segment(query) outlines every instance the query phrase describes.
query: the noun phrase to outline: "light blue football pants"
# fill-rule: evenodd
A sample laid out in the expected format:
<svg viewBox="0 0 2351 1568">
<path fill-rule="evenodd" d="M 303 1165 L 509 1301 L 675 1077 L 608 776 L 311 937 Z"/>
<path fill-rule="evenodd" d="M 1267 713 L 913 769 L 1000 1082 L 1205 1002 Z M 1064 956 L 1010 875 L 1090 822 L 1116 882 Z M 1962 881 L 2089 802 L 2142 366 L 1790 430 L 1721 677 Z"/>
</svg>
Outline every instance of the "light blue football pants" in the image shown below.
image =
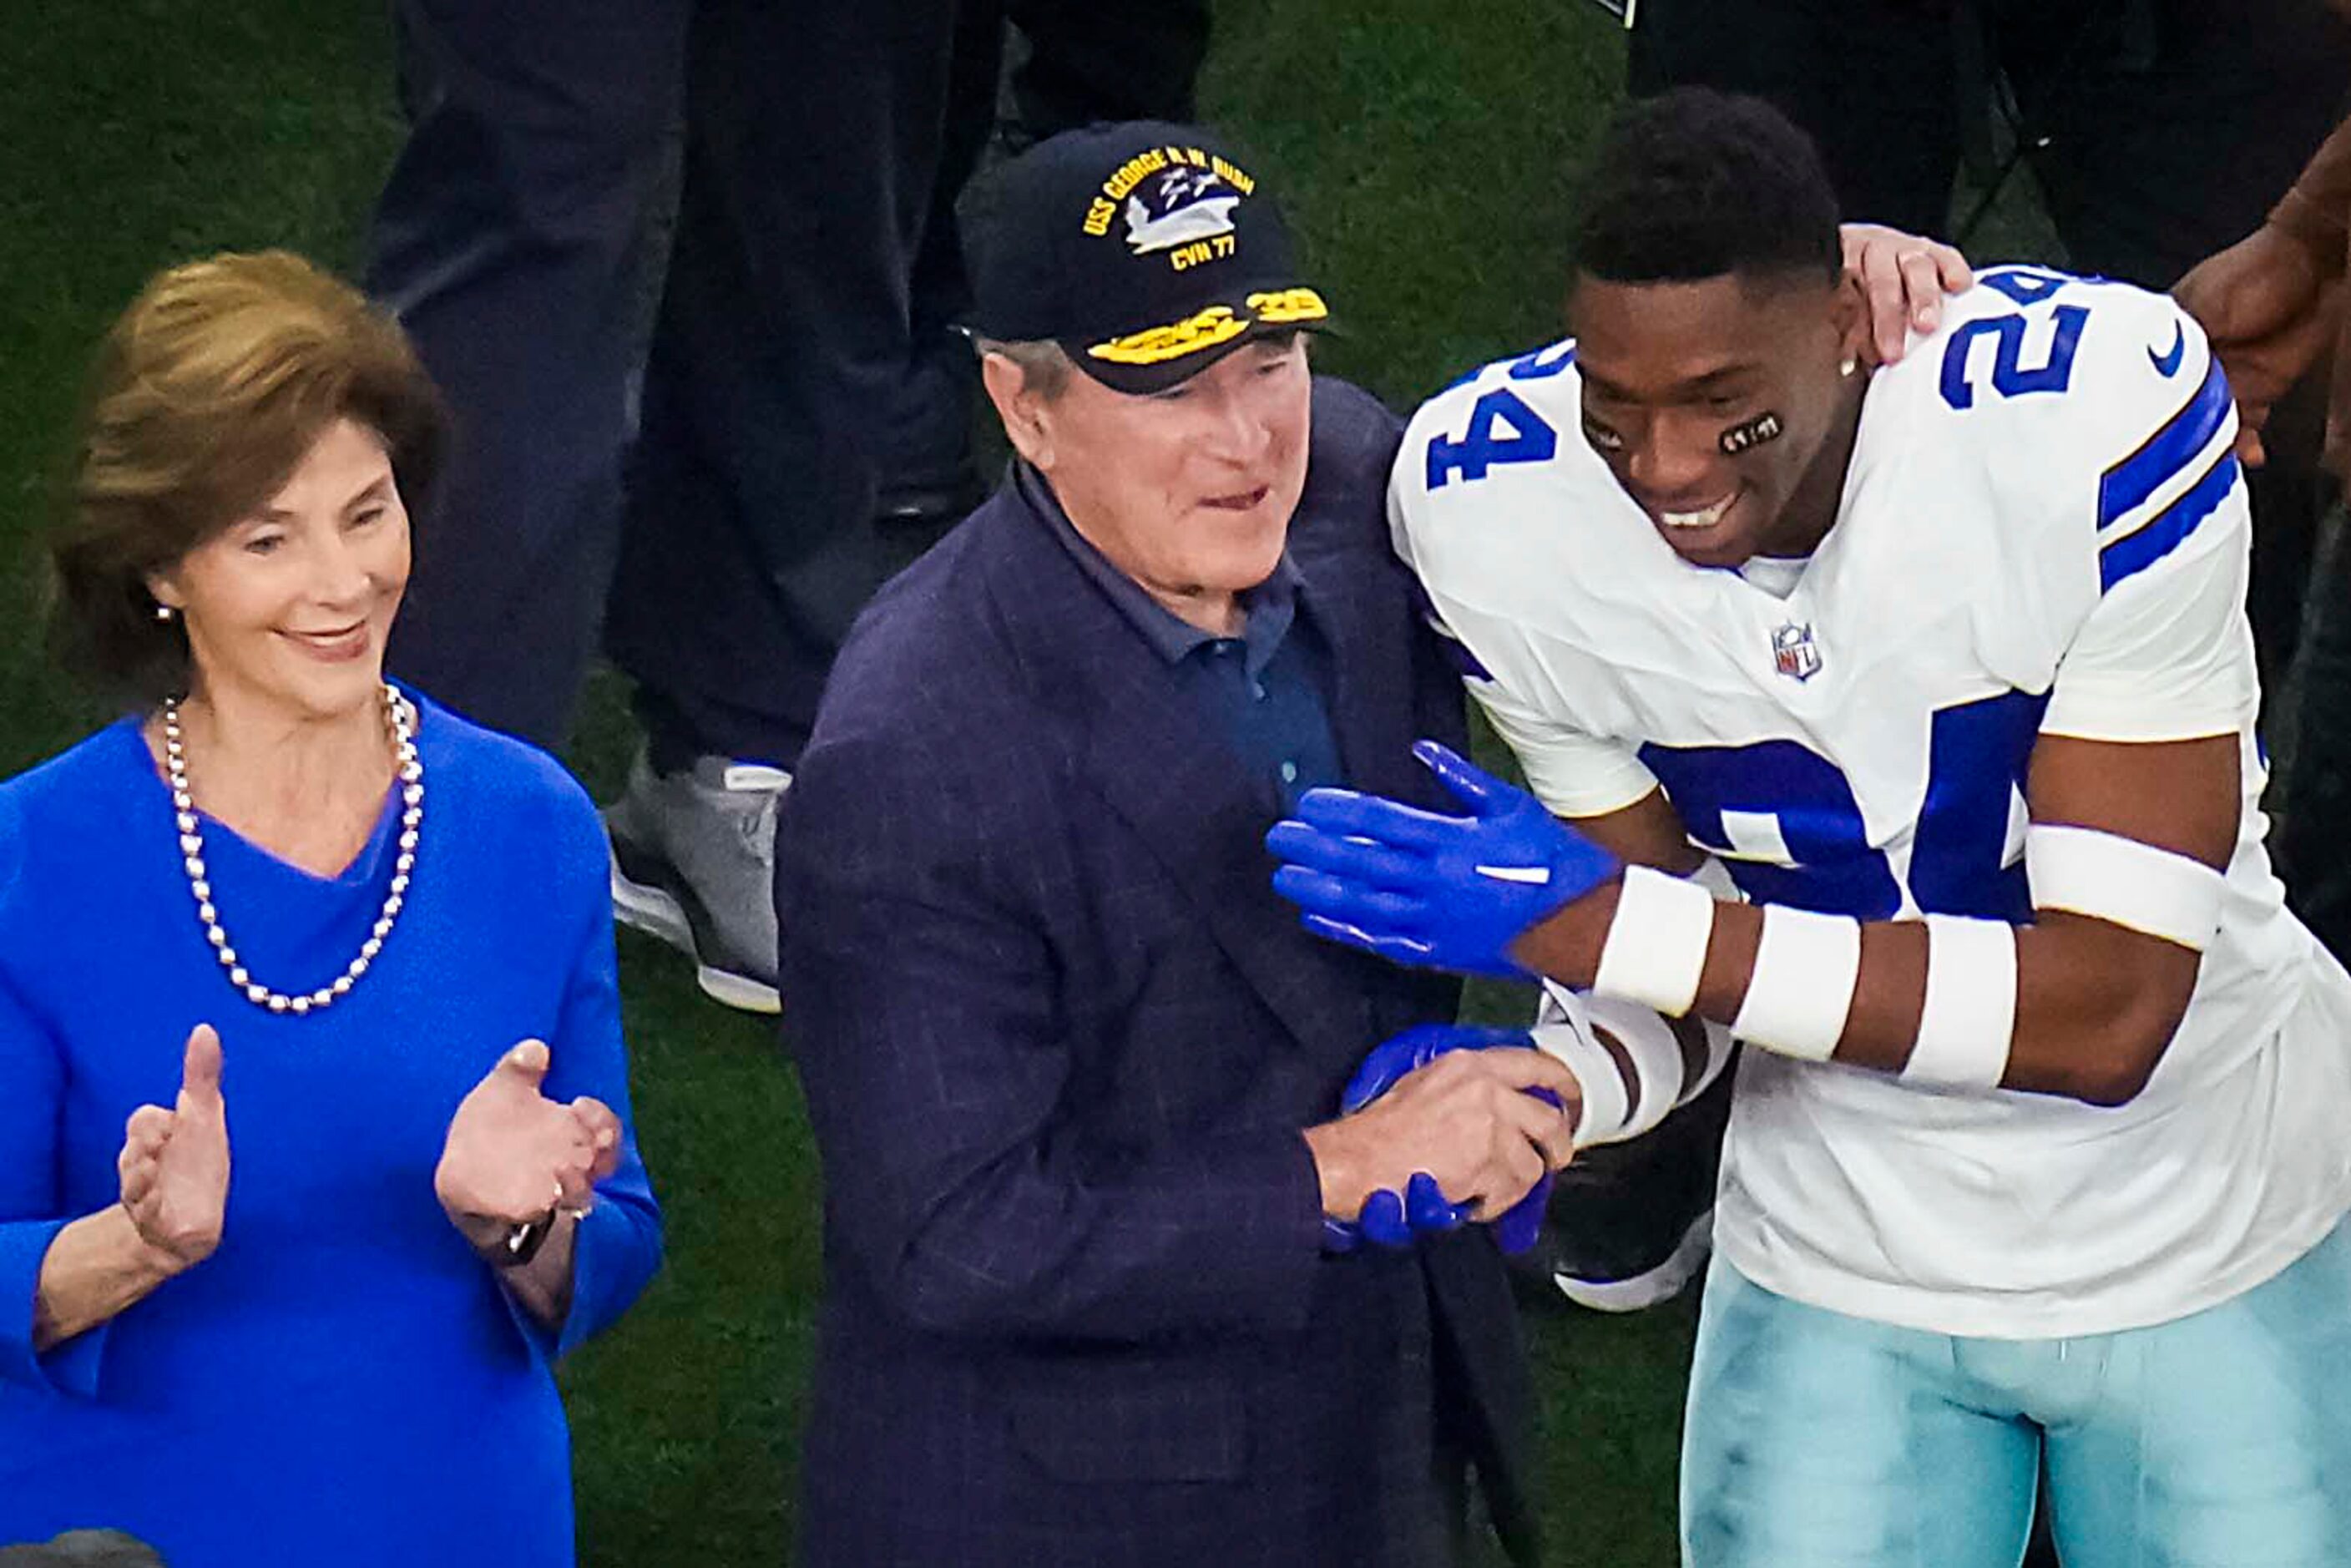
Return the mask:
<svg viewBox="0 0 2351 1568">
<path fill-rule="evenodd" d="M 1966 1339 L 1885 1325 L 1794 1302 L 1760 1288 L 1717 1258 L 1707 1282 L 1687 1408 L 1681 1480 L 1682 1557 L 1693 1568 L 2017 1568 L 2045 1462 L 2053 1527 L 2066 1568 L 2339 1568 L 2351 1563 L 2351 1221 L 2280 1274 L 2233 1300 L 2165 1325 L 2073 1340 Z"/>
</svg>

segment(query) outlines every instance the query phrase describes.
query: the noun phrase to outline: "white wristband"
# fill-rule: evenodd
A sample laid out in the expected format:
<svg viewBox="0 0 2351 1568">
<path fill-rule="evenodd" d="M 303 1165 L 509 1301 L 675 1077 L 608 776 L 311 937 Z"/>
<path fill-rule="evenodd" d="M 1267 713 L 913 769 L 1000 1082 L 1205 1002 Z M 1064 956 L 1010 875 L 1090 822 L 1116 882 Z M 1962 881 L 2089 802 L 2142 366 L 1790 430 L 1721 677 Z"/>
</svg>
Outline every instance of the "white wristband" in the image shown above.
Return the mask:
<svg viewBox="0 0 2351 1568">
<path fill-rule="evenodd" d="M 1844 1030 L 1859 974 L 1861 926 L 1855 919 L 1777 905 L 1764 907 L 1761 939 L 1744 999 L 1731 1028 L 1736 1038 L 1783 1055 L 1813 1061 L 1829 1060 Z"/>
<path fill-rule="evenodd" d="M 1899 1076 L 1905 1082 L 1927 1085 L 1974 1089 L 1996 1088 L 2003 1078 L 2011 1048 L 2017 985 L 2017 957 L 2014 928 L 2000 921 L 1931 915 L 1924 917 L 1929 941 L 1924 1003 L 1914 1047 Z"/>
<path fill-rule="evenodd" d="M 1593 994 L 1640 1004 L 1667 1016 L 1681 1016 L 1694 1005 L 1715 915 L 1715 898 L 1702 887 L 1653 868 L 1628 866 L 1594 977 Z"/>
<path fill-rule="evenodd" d="M 2226 886 L 2223 873 L 2192 858 L 2110 832 L 2074 826 L 2036 823 L 2027 829 L 2025 848 L 2028 885 L 2035 907 L 2077 913 L 2172 942 L 2200 953 L 2208 947 L 2219 931 Z"/>
</svg>

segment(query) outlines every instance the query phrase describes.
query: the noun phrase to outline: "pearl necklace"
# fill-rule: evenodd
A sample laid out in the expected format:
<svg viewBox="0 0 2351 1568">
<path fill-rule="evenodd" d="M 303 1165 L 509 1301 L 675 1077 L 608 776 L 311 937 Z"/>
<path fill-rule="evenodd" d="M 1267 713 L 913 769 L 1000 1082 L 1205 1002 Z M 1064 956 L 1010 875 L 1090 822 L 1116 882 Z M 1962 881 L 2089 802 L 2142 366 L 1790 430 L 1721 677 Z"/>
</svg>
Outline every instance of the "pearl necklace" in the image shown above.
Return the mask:
<svg viewBox="0 0 2351 1568">
<path fill-rule="evenodd" d="M 218 919 L 204 859 L 200 824 L 189 789 L 179 716 L 179 698 L 168 698 L 162 706 L 166 770 L 176 812 L 184 867 L 206 938 L 229 980 L 252 1002 L 275 1013 L 304 1014 L 326 1007 L 348 993 L 378 956 L 402 909 L 414 863 L 423 800 L 423 768 L 414 745 L 413 711 L 394 686 L 386 682 L 383 690 L 387 716 L 395 744 L 403 803 L 398 853 L 385 901 L 370 934 L 342 975 L 314 992 L 291 996 L 273 990 L 251 977 Z"/>
</svg>

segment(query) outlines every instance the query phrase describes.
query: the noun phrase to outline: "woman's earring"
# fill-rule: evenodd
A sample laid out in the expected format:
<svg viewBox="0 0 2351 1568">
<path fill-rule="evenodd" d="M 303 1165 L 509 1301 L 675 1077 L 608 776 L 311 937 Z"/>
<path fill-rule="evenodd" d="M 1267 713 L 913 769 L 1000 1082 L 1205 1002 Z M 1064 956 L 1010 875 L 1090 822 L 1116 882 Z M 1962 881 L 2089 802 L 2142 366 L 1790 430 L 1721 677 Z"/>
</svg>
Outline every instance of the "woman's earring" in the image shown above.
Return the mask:
<svg viewBox="0 0 2351 1568">
<path fill-rule="evenodd" d="M 1849 378 L 1855 373 L 1857 367 L 1857 357 L 1848 355 L 1840 363 L 1840 373 L 1842 377 Z"/>
<path fill-rule="evenodd" d="M 158 603 L 154 609 L 154 619 L 160 622 L 169 622 L 173 620 L 176 613 L 174 608 L 167 604 Z"/>
</svg>

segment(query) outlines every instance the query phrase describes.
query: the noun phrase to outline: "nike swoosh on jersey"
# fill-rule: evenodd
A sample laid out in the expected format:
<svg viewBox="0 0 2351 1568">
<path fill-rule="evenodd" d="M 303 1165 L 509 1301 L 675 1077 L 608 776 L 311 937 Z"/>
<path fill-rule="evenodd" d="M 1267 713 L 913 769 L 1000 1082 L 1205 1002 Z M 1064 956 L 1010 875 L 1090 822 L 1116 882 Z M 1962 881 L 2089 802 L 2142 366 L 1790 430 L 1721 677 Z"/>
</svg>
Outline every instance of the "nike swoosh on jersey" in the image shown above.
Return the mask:
<svg viewBox="0 0 2351 1568">
<path fill-rule="evenodd" d="M 2168 379 L 2177 373 L 2184 359 L 2184 329 L 2176 320 L 2174 342 L 2167 352 L 2159 354 L 2150 347 L 2147 351 L 2151 362 L 2159 373 Z"/>
</svg>

